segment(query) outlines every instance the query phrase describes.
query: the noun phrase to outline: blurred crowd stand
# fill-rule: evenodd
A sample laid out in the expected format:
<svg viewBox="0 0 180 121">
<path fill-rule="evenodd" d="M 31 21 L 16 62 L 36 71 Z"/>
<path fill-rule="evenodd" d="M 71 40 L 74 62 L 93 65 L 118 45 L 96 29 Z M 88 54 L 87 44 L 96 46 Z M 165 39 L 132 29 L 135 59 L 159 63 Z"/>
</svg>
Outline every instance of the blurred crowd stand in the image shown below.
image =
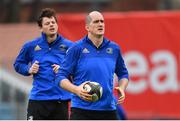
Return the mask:
<svg viewBox="0 0 180 121">
<path fill-rule="evenodd" d="M 45 7 L 50 7 L 54 8 L 57 12 L 62 13 L 69 12 L 67 13 L 82 12 L 88 12 L 93 10 L 106 11 L 110 12 L 111 11 L 120 11 L 124 12 L 129 11 L 144 11 L 165 10 L 176 10 L 180 8 L 180 0 L 0 0 L 0 8 L 1 12 L 0 21 L 1 23 L 30 22 L 34 22 L 36 19 L 39 10 Z"/>
</svg>

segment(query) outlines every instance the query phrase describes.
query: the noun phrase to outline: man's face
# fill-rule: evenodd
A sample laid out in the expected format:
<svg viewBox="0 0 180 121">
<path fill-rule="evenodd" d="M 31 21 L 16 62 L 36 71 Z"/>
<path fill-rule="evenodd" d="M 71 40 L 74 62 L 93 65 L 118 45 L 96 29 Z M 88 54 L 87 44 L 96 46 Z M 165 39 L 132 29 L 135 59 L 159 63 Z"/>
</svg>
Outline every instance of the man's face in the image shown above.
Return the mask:
<svg viewBox="0 0 180 121">
<path fill-rule="evenodd" d="M 99 36 L 104 35 L 105 28 L 104 19 L 102 15 L 98 13 L 95 13 L 91 15 L 90 16 L 92 20 L 91 21 L 87 26 L 89 27 L 87 27 L 87 31 L 91 34 L 96 35 L 101 35 Z"/>
<path fill-rule="evenodd" d="M 52 35 L 57 34 L 58 28 L 58 27 L 57 23 L 54 17 L 49 18 L 47 17 L 43 17 L 42 22 L 42 26 L 41 31 L 47 35 L 47 36 L 51 36 Z"/>
</svg>

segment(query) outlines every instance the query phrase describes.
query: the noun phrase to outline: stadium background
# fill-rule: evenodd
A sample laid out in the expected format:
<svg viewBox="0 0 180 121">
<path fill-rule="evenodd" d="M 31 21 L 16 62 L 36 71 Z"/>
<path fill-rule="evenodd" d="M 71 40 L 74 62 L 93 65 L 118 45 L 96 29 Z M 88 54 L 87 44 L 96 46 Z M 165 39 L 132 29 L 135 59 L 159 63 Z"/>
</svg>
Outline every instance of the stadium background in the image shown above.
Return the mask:
<svg viewBox="0 0 180 121">
<path fill-rule="evenodd" d="M 118 43 L 121 47 L 122 52 L 129 70 L 130 76 L 130 82 L 127 91 L 126 100 L 123 106 L 129 119 L 180 119 L 180 99 L 179 95 L 180 89 L 180 33 L 180 0 L 0 0 L 0 7 L 1 14 L 0 19 L 0 120 L 5 119 L 26 119 L 26 110 L 28 94 L 31 88 L 31 77 L 24 77 L 16 73 L 13 69 L 12 64 L 23 43 L 34 38 L 40 34 L 35 21 L 38 11 L 45 7 L 52 7 L 58 12 L 59 26 L 59 32 L 64 36 L 74 41 L 78 40 L 85 35 L 84 24 L 84 19 L 87 12 L 94 10 L 98 10 L 104 13 L 106 28 L 106 37 Z"/>
</svg>

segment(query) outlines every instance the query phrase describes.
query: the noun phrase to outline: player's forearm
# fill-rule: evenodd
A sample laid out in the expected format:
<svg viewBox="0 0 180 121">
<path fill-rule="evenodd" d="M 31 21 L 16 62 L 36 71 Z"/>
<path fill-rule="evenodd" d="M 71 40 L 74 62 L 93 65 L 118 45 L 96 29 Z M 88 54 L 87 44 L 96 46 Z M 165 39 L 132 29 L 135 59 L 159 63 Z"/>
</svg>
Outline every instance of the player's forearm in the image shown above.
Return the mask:
<svg viewBox="0 0 180 121">
<path fill-rule="evenodd" d="M 119 83 L 119 87 L 124 90 L 127 88 L 128 84 L 128 82 L 129 82 L 127 78 L 124 78 L 120 80 Z"/>
<path fill-rule="evenodd" d="M 72 93 L 76 94 L 77 92 L 77 86 L 71 83 L 70 80 L 66 79 L 64 79 L 60 82 L 60 86 L 64 89 Z"/>
<path fill-rule="evenodd" d="M 15 62 L 17 63 L 14 63 L 14 68 L 16 71 L 17 72 L 25 76 L 29 76 L 30 75 L 28 71 L 29 70 L 29 66 L 27 64 L 23 64 L 19 63 Z"/>
</svg>

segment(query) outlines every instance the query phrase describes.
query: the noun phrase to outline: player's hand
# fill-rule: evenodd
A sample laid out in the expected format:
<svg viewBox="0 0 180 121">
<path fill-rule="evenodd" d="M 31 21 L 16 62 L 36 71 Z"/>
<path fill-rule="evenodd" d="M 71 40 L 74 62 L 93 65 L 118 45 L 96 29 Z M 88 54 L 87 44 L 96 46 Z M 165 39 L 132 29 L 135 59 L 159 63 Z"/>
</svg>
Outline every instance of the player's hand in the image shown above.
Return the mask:
<svg viewBox="0 0 180 121">
<path fill-rule="evenodd" d="M 53 67 L 53 71 L 56 73 L 58 73 L 58 71 L 60 67 L 59 65 L 55 64 L 53 64 L 52 67 Z"/>
<path fill-rule="evenodd" d="M 29 74 L 36 74 L 39 70 L 39 62 L 37 61 L 35 61 L 32 65 L 29 70 Z"/>
<path fill-rule="evenodd" d="M 83 89 L 84 84 L 88 82 L 87 80 L 86 82 L 85 82 L 78 86 L 78 91 L 77 95 L 82 99 L 88 101 L 90 101 L 91 103 L 92 99 L 92 95 L 88 94 L 88 92 L 87 91 Z"/>
<path fill-rule="evenodd" d="M 118 104 L 120 104 L 124 102 L 125 98 L 125 94 L 124 90 L 120 87 L 115 87 L 115 89 L 119 91 L 120 95 L 120 97 L 118 99 Z"/>
</svg>

